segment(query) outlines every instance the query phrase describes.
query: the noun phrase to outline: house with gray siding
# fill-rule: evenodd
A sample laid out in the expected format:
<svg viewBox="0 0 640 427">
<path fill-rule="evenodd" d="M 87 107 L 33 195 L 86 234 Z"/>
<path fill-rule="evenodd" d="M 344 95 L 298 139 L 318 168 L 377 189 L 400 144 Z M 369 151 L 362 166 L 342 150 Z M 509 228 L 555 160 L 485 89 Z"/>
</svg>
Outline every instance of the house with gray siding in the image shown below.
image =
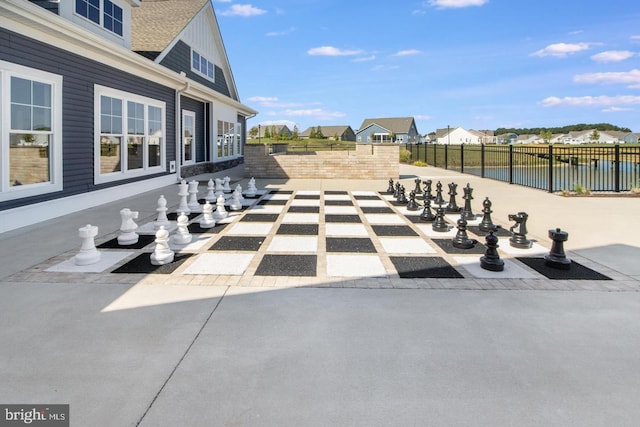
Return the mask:
<svg viewBox="0 0 640 427">
<path fill-rule="evenodd" d="M 258 113 L 240 102 L 212 4 L 209 0 L 66 0 L 61 2 L 41 0 L 0 0 L 0 158 L 0 211 L 3 216 L 0 232 L 16 228 L 171 184 L 198 173 L 220 170 L 242 162 L 243 147 L 246 139 L 246 120 Z"/>
<path fill-rule="evenodd" d="M 416 143 L 420 141 L 420 135 L 417 130 L 414 117 L 401 117 L 399 118 L 375 118 L 365 119 L 356 133 L 356 142 L 386 142 L 409 143 Z"/>
<path fill-rule="evenodd" d="M 324 138 L 337 140 L 338 141 L 355 141 L 355 133 L 352 128 L 348 125 L 333 125 L 331 126 L 320 126 L 320 129 L 324 137 Z M 302 139 L 309 139 L 312 131 L 315 127 L 310 127 L 298 135 Z"/>
</svg>

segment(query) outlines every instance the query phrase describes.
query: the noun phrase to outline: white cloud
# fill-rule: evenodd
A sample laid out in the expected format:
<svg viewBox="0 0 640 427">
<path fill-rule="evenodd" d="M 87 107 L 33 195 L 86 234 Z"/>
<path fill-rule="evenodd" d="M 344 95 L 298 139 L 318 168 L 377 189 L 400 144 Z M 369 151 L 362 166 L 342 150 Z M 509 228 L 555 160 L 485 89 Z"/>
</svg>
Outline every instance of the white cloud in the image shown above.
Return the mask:
<svg viewBox="0 0 640 427">
<path fill-rule="evenodd" d="M 572 31 L 567 34 L 571 35 L 576 35 L 581 34 L 585 31 L 581 30 L 574 30 L 576 31 Z"/>
<path fill-rule="evenodd" d="M 619 96 L 598 96 L 568 97 L 561 98 L 557 97 L 548 97 L 541 101 L 540 104 L 545 107 L 567 106 L 578 107 L 613 107 L 623 105 L 631 105 L 640 104 L 640 96 L 624 95 Z"/>
<path fill-rule="evenodd" d="M 591 59 L 597 62 L 605 63 L 612 62 L 618 62 L 623 61 L 632 57 L 636 55 L 636 53 L 631 51 L 617 51 L 613 50 L 611 51 L 607 51 L 596 54 L 591 56 Z"/>
<path fill-rule="evenodd" d="M 313 109 L 289 109 L 284 111 L 283 115 L 287 116 L 296 117 L 304 117 L 311 118 L 319 120 L 329 120 L 337 118 L 345 117 L 347 115 L 341 112 L 335 111 L 328 111 L 324 109 L 318 108 Z"/>
<path fill-rule="evenodd" d="M 360 50 L 347 50 L 338 48 L 331 46 L 322 46 L 320 47 L 312 48 L 307 51 L 308 54 L 312 56 L 349 56 L 361 54 L 363 52 Z"/>
<path fill-rule="evenodd" d="M 262 103 L 267 102 L 274 102 L 278 101 L 278 98 L 276 97 L 268 97 L 258 96 L 255 96 L 247 98 L 248 101 L 254 102 L 258 102 Z"/>
<path fill-rule="evenodd" d="M 590 73 L 582 74 L 574 76 L 574 82 L 578 83 L 595 84 L 626 84 L 629 88 L 640 89 L 640 69 L 634 69 L 627 72 L 610 72 Z"/>
<path fill-rule="evenodd" d="M 399 68 L 399 66 L 393 65 L 377 65 L 373 67 L 372 66 L 371 71 L 389 71 L 394 70 Z"/>
<path fill-rule="evenodd" d="M 233 4 L 230 8 L 226 10 L 219 13 L 220 15 L 225 16 L 235 16 L 248 17 L 260 15 L 267 13 L 267 11 L 256 7 L 252 5 L 248 4 Z"/>
<path fill-rule="evenodd" d="M 397 57 L 404 56 L 408 56 L 417 55 L 423 53 L 419 50 L 415 49 L 410 49 L 406 50 L 403 50 L 399 51 L 392 55 L 393 56 Z"/>
<path fill-rule="evenodd" d="M 264 35 L 271 37 L 276 36 L 284 36 L 290 34 L 296 30 L 295 27 L 292 27 L 288 29 L 283 31 L 276 31 L 268 32 Z"/>
<path fill-rule="evenodd" d="M 289 120 L 265 120 L 267 121 L 262 121 L 258 124 L 263 127 L 266 126 L 280 126 L 285 125 L 291 130 L 298 125 L 294 122 Z M 252 126 L 256 126 L 258 125 L 254 125 Z"/>
<path fill-rule="evenodd" d="M 413 117 L 417 120 L 429 120 L 433 119 L 433 116 L 427 115 L 414 115 Z"/>
<path fill-rule="evenodd" d="M 548 46 L 531 54 L 531 56 L 545 57 L 546 56 L 561 57 L 565 57 L 572 54 L 589 49 L 591 45 L 590 43 L 577 43 L 573 44 L 569 43 L 555 43 Z"/>
<path fill-rule="evenodd" d="M 451 8 L 461 8 L 473 6 L 481 6 L 487 3 L 490 0 L 428 0 L 428 4 L 432 6 L 440 9 Z"/>
<path fill-rule="evenodd" d="M 607 108 L 602 110 L 602 112 L 608 113 L 617 112 L 630 111 L 634 111 L 634 109 L 632 108 L 617 107 L 613 106 L 614 107 Z"/>
<path fill-rule="evenodd" d="M 365 62 L 372 61 L 376 59 L 376 55 L 369 55 L 371 56 L 357 58 L 353 59 L 353 62 Z"/>
</svg>

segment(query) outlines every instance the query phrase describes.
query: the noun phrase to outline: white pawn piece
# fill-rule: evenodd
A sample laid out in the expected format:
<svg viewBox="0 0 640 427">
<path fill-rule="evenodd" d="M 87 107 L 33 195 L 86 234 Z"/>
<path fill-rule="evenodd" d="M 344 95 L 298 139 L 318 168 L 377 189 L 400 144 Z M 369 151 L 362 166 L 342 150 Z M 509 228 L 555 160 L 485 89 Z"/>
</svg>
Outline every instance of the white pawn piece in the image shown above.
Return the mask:
<svg viewBox="0 0 640 427">
<path fill-rule="evenodd" d="M 181 212 L 177 219 L 177 229 L 176 234 L 173 235 L 173 243 L 180 245 L 184 245 L 189 244 L 192 240 L 192 236 L 188 229 L 188 218 L 186 214 Z"/>
<path fill-rule="evenodd" d="M 226 193 L 231 193 L 232 191 L 230 187 L 230 180 L 231 180 L 229 176 L 225 176 L 223 179 L 223 184 L 224 182 L 223 188 L 223 192 Z"/>
<path fill-rule="evenodd" d="M 225 200 L 224 196 L 219 196 L 216 203 L 216 210 L 214 214 L 213 215 L 214 219 L 218 221 L 227 217 L 228 216 L 228 212 L 226 210 L 224 206 L 225 202 Z"/>
<path fill-rule="evenodd" d="M 240 184 L 237 184 L 235 191 L 238 191 L 239 195 L 239 199 L 241 204 L 244 204 L 245 200 L 242 194 L 243 194 L 243 192 L 242 188 Z"/>
<path fill-rule="evenodd" d="M 256 195 L 257 190 L 256 187 L 255 183 L 255 179 L 252 177 L 249 181 L 248 183 L 247 190 L 245 193 L 246 196 L 250 198 L 254 198 Z"/>
<path fill-rule="evenodd" d="M 78 254 L 73 257 L 75 265 L 81 266 L 94 264 L 100 261 L 101 254 L 96 248 L 94 239 L 98 232 L 98 227 L 87 224 L 87 225 L 78 229 L 79 236 L 82 240 L 81 248 Z"/>
<path fill-rule="evenodd" d="M 220 178 L 216 178 L 215 181 L 215 192 L 216 202 L 218 197 L 224 194 L 223 190 L 224 184 L 222 179 Z"/>
<path fill-rule="evenodd" d="M 169 227 L 170 223 L 167 216 L 167 201 L 165 197 L 161 195 L 157 203 L 158 206 L 156 210 L 158 214 L 157 220 L 154 223 L 154 229 L 158 230 L 162 226 Z"/>
<path fill-rule="evenodd" d="M 230 210 L 235 211 L 240 211 L 242 208 L 242 204 L 240 200 L 241 194 L 237 189 L 233 192 L 232 197 L 232 199 L 230 205 Z"/>
<path fill-rule="evenodd" d="M 209 202 L 215 202 L 217 198 L 215 195 L 215 184 L 212 178 L 208 181 L 208 185 L 207 187 L 208 191 L 205 200 Z"/>
<path fill-rule="evenodd" d="M 120 233 L 117 239 L 119 245 L 124 246 L 137 244 L 139 238 L 138 234 L 134 231 L 139 227 L 134 221 L 134 219 L 138 219 L 139 212 L 135 211 L 131 211 L 129 208 L 125 208 L 120 211 L 121 218 L 121 222 Z"/>
<path fill-rule="evenodd" d="M 207 200 L 203 207 L 203 216 L 199 222 L 200 227 L 206 229 L 214 227 L 216 224 L 212 214 L 213 210 L 213 206 Z"/>
<path fill-rule="evenodd" d="M 182 212 L 189 216 L 191 212 L 187 202 L 187 198 L 189 195 L 188 189 L 188 185 L 184 179 L 179 185 L 179 191 L 178 195 L 180 198 L 179 204 L 177 212 Z"/>
<path fill-rule="evenodd" d="M 163 227 L 165 226 L 160 226 L 159 230 L 155 234 L 155 241 L 156 245 L 154 251 L 150 256 L 150 261 L 152 265 L 164 265 L 173 262 L 174 258 L 174 252 L 170 249 L 169 244 L 169 232 Z"/>
<path fill-rule="evenodd" d="M 188 205 L 191 212 L 201 212 L 202 208 L 197 199 L 198 187 L 199 183 L 195 180 L 193 180 L 188 183 L 189 200 Z"/>
</svg>

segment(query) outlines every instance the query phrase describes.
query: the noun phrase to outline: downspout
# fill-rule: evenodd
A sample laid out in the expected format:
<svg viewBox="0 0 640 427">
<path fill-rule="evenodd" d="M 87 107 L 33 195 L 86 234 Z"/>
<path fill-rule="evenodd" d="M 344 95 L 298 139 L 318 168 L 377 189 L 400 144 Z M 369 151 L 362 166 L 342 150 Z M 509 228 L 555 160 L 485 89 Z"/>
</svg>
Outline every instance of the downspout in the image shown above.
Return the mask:
<svg viewBox="0 0 640 427">
<path fill-rule="evenodd" d="M 175 110 L 176 108 L 175 117 L 175 131 L 176 135 L 175 142 L 176 174 L 177 180 L 179 183 L 182 179 L 181 172 L 181 136 L 182 132 L 181 125 L 181 94 L 190 88 L 190 83 L 187 81 L 182 89 L 176 89 L 175 100 Z M 183 72 L 179 72 L 181 76 L 184 77 L 187 75 Z"/>
</svg>

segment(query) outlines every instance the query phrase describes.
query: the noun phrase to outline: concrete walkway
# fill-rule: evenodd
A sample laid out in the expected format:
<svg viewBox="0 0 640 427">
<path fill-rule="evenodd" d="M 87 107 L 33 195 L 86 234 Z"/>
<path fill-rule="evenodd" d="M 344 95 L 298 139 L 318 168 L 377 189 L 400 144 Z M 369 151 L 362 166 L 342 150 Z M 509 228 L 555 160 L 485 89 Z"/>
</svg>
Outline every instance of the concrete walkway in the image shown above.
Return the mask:
<svg viewBox="0 0 640 427">
<path fill-rule="evenodd" d="M 636 426 L 640 417 L 640 373 L 637 356 L 640 352 L 640 292 L 609 292 L 609 290 L 637 290 L 640 279 L 640 229 L 631 226 L 640 220 L 637 198 L 569 198 L 438 169 L 401 166 L 402 180 L 411 189 L 416 176 L 474 186 L 474 210 L 479 212 L 484 196 L 492 198 L 495 221 L 508 226 L 507 214 L 527 211 L 530 237 L 548 245 L 547 229 L 559 227 L 569 232 L 568 254 L 611 268 L 613 280 L 594 290 L 559 290 L 349 289 L 356 281 L 339 284 L 277 282 L 269 287 L 189 284 L 123 280 L 74 282 L 34 280 L 33 267 L 78 247 L 77 228 L 89 222 L 100 227 L 101 237 L 119 229 L 119 210 L 125 206 L 141 211 L 141 217 L 154 217 L 157 196 L 176 193 L 173 187 L 0 235 L 0 357 L 0 403 L 70 403 L 72 426 L 228 426 L 424 425 L 543 426 Z M 258 186 L 313 190 L 382 190 L 387 181 L 258 181 Z M 218 174 L 243 180 L 242 167 Z"/>
</svg>

